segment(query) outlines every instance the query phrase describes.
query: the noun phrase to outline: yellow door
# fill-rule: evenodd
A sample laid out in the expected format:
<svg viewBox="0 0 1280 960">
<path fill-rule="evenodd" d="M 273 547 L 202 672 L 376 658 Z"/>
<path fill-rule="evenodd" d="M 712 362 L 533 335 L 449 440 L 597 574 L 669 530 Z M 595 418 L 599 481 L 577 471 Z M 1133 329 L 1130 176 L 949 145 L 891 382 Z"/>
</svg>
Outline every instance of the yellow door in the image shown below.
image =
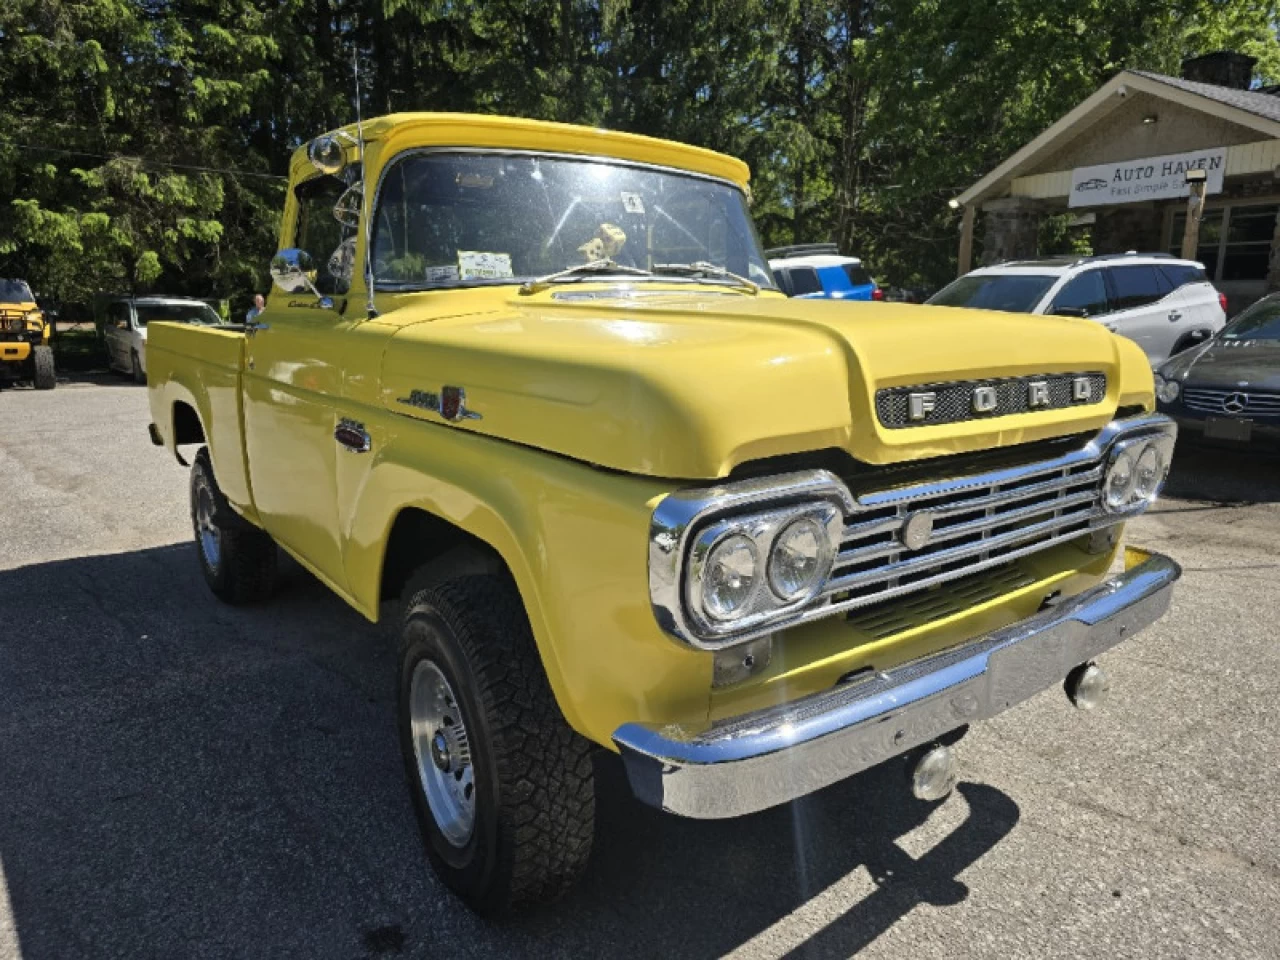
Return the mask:
<svg viewBox="0 0 1280 960">
<path fill-rule="evenodd" d="M 338 525 L 336 457 L 341 449 L 335 434 L 340 418 L 337 410 L 342 390 L 342 346 L 349 323 L 331 309 L 321 308 L 314 296 L 293 296 L 276 291 L 247 338 L 244 402 L 245 440 L 254 505 L 265 528 L 277 541 L 302 558 L 342 593 L 347 590 Z"/>
</svg>

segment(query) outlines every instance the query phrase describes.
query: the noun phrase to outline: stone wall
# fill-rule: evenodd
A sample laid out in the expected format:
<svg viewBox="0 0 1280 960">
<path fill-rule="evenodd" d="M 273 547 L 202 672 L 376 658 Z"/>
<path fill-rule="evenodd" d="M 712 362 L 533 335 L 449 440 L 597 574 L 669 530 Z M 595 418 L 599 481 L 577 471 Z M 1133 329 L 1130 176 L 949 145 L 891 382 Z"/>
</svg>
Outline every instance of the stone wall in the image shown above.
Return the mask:
<svg viewBox="0 0 1280 960">
<path fill-rule="evenodd" d="M 1041 214 L 1038 204 L 1018 196 L 991 201 L 983 205 L 984 222 L 982 264 L 987 265 L 1006 260 L 1034 257 L 1037 253 L 1038 236 Z"/>
<path fill-rule="evenodd" d="M 1163 219 L 1161 211 L 1151 204 L 1129 204 L 1097 209 L 1093 233 L 1092 247 L 1095 254 L 1121 253 L 1131 250 L 1142 252 L 1155 252 L 1160 250 Z"/>
</svg>

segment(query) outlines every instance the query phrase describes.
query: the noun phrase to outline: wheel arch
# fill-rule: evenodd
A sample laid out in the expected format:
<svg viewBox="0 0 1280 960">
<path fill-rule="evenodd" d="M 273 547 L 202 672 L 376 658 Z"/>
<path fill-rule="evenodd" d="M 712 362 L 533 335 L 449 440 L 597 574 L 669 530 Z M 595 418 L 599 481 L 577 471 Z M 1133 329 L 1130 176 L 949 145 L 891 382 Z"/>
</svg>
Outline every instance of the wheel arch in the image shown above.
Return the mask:
<svg viewBox="0 0 1280 960">
<path fill-rule="evenodd" d="M 582 723 L 574 715 L 573 698 L 569 696 L 548 618 L 540 597 L 535 569 L 540 557 L 530 556 L 521 544 L 537 544 L 536 521 L 526 515 L 517 493 L 498 479 L 494 484 L 453 482 L 439 476 L 430 478 L 430 492 L 422 491 L 423 479 L 431 474 L 412 472 L 407 465 L 384 462 L 374 469 L 355 506 L 348 543 L 347 570 L 351 601 L 369 620 L 381 620 L 385 602 L 393 600 L 409 579 L 425 566 L 438 566 L 441 575 L 457 572 L 496 573 L 510 577 L 521 600 L 544 670 L 561 711 L 570 725 L 582 732 Z M 417 486 L 417 496 L 388 496 L 389 488 L 404 489 Z"/>
<path fill-rule="evenodd" d="M 193 404 L 184 399 L 177 399 L 172 402 L 170 423 L 172 431 L 174 454 L 178 456 L 176 447 L 180 445 L 202 443 L 207 442 L 205 431 L 197 410 Z"/>
</svg>

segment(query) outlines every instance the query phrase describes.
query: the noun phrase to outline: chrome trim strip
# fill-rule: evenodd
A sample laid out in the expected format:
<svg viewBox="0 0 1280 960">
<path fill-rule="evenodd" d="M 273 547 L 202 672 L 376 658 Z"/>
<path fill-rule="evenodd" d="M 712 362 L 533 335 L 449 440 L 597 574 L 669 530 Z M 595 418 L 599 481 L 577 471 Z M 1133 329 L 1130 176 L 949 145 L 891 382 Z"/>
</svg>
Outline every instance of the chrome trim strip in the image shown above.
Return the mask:
<svg viewBox="0 0 1280 960">
<path fill-rule="evenodd" d="M 1118 576 L 1019 623 L 955 648 L 793 702 L 723 721 L 699 732 L 627 722 L 612 737 L 623 756 L 632 790 L 641 801 L 670 812 L 695 818 L 726 818 L 754 812 L 800 797 L 933 740 L 961 726 L 993 716 L 1059 682 L 1074 666 L 1091 660 L 1161 617 L 1166 611 L 1181 567 L 1168 557 L 1153 555 Z"/>
<path fill-rule="evenodd" d="M 945 517 L 991 506 L 996 506 L 1092 481 L 1096 482 L 1102 478 L 1100 458 L 1096 456 L 1082 456 L 1076 461 L 1065 465 L 1053 460 L 1051 466 L 1041 470 L 1041 464 L 1033 464 L 1021 474 L 1006 470 L 982 475 L 973 479 L 980 482 L 959 481 L 905 488 L 880 494 L 872 494 L 858 498 L 859 505 L 865 509 L 877 509 L 958 494 L 970 489 L 979 490 L 1048 474 L 1056 474 L 1056 478 L 1010 490 L 959 501 L 950 501 L 943 507 L 920 507 L 928 510 L 937 517 Z M 1090 470 L 1063 475 L 1063 471 L 1089 463 L 1099 464 Z"/>
<path fill-rule="evenodd" d="M 949 497 L 1056 474 L 1047 484 L 1101 482 L 1104 461 L 1118 441 L 1176 434 L 1176 424 L 1163 414 L 1149 414 L 1109 423 L 1082 447 L 1045 461 L 964 477 L 906 486 L 854 496 L 843 482 L 827 470 L 814 470 L 677 491 L 663 499 L 652 514 L 649 549 L 650 602 L 659 626 L 676 640 L 700 650 L 718 650 L 828 616 L 962 577 L 1052 546 L 1097 527 L 1119 523 L 1144 511 L 1146 502 L 1122 513 L 1082 512 L 1035 527 L 1032 535 L 1047 535 L 1044 539 L 1020 548 L 1026 528 L 986 540 L 972 552 L 982 558 L 964 567 L 903 585 L 894 578 L 946 562 L 942 552 L 925 555 L 914 565 L 868 572 L 858 584 L 886 578 L 886 590 L 833 603 L 831 595 L 854 584 L 847 579 L 833 578 L 807 606 L 787 607 L 774 616 L 753 618 L 742 630 L 709 635 L 685 611 L 683 572 L 695 535 L 710 522 L 761 507 L 780 507 L 828 501 L 844 510 L 846 545 L 852 529 L 860 532 L 896 530 L 903 521 L 902 515 L 871 521 L 875 528 L 863 528 L 849 519 L 863 513 Z M 983 494 L 965 503 L 939 505 L 938 511 L 966 512 L 972 504 L 999 504 L 998 494 Z M 1053 535 L 1065 525 L 1086 524 L 1085 528 L 1059 536 Z M 1016 546 L 997 557 L 981 557 L 982 552 Z M 1012 503 L 1032 486 L 1008 491 Z M 849 565 L 844 556 L 837 556 L 833 570 Z M 966 559 L 958 550 L 950 559 Z M 1089 471 L 1070 473 L 1088 465 Z"/>
</svg>

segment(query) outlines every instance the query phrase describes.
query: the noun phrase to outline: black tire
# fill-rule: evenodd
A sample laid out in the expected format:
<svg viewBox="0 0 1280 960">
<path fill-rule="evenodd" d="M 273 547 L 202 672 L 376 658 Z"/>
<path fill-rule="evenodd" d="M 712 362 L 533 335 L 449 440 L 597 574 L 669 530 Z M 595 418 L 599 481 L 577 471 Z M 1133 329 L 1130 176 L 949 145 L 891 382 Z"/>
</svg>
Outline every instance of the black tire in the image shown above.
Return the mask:
<svg viewBox="0 0 1280 960">
<path fill-rule="evenodd" d="M 138 384 L 147 384 L 146 375 L 143 370 L 141 364 L 140 359 L 136 351 L 131 351 L 131 372 L 134 382 Z"/>
<path fill-rule="evenodd" d="M 235 513 L 218 487 L 213 472 L 207 448 L 200 448 L 192 467 L 190 490 L 191 510 L 196 550 L 204 577 L 213 593 L 225 602 L 240 605 L 263 601 L 272 594 L 277 564 L 277 548 L 270 536 Z"/>
<path fill-rule="evenodd" d="M 56 388 L 56 372 L 53 352 L 50 346 L 42 345 L 36 345 L 32 351 L 33 386 L 38 390 L 49 390 Z"/>
<path fill-rule="evenodd" d="M 558 897 L 580 876 L 588 860 L 594 833 L 594 784 L 590 744 L 567 726 L 551 691 L 517 590 L 504 575 L 469 575 L 434 583 L 422 574 L 409 582 L 401 630 L 398 724 L 407 777 L 428 858 L 440 878 L 478 913 L 493 914 L 523 902 L 544 902 Z M 411 720 L 414 675 L 421 665 L 429 678 L 433 667 L 447 682 L 451 701 L 459 710 L 475 794 L 470 835 L 450 842 L 433 814 L 424 783 L 434 773 L 420 770 Z M 424 763 L 434 758 L 423 744 Z"/>
</svg>

